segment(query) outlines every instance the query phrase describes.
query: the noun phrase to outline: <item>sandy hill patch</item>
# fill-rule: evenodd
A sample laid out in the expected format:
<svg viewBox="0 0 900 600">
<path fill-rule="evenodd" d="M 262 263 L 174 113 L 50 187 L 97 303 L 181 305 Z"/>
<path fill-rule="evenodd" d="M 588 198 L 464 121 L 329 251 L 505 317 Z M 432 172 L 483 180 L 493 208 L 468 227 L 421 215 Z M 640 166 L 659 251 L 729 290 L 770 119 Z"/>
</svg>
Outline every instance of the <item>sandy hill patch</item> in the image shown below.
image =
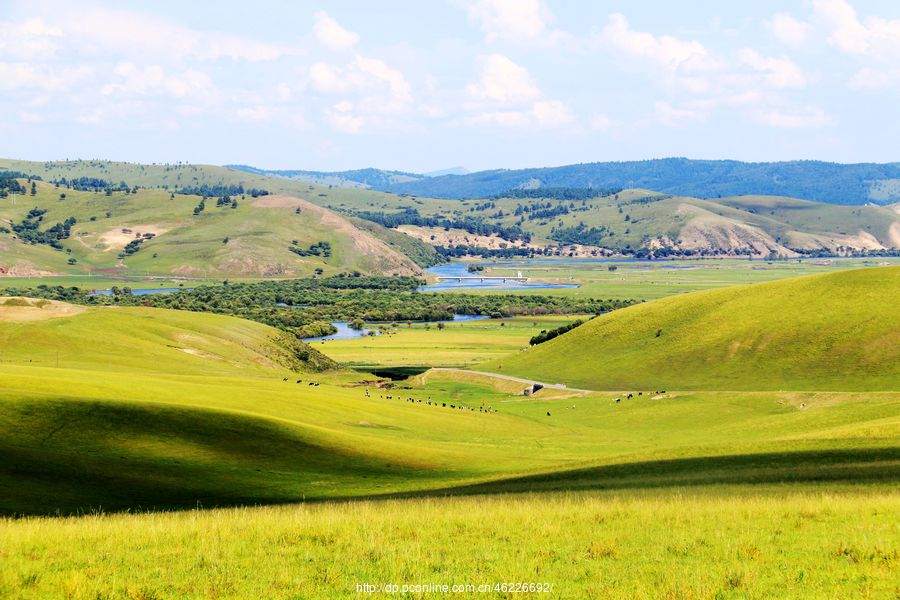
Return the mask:
<svg viewBox="0 0 900 600">
<path fill-rule="evenodd" d="M 19 297 L 0 297 L 0 321 L 18 322 L 46 320 L 73 316 L 84 312 L 85 308 L 66 303 L 48 300 Z"/>
<path fill-rule="evenodd" d="M 769 234 L 754 226 L 738 222 L 728 218 L 712 214 L 702 209 L 685 207 L 687 212 L 695 212 L 695 216 L 680 231 L 681 245 L 684 248 L 713 250 L 718 249 L 732 250 L 751 249 L 756 253 L 765 255 L 771 252 L 776 252 L 785 256 L 795 256 L 796 254 L 773 239 Z"/>
<path fill-rule="evenodd" d="M 150 224 L 146 225 L 125 225 L 111 229 L 100 235 L 99 239 L 100 243 L 106 246 L 106 250 L 122 250 L 130 242 L 146 234 L 151 234 L 157 236 L 169 231 L 170 228 L 155 224 Z"/>
</svg>

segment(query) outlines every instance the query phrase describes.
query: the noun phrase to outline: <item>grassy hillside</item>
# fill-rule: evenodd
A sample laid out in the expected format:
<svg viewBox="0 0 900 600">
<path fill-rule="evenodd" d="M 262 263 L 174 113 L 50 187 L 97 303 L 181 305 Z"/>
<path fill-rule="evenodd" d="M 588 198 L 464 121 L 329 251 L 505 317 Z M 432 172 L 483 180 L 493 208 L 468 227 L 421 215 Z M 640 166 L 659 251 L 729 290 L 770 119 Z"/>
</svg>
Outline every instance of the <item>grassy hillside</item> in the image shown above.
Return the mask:
<svg viewBox="0 0 900 600">
<path fill-rule="evenodd" d="M 555 200 L 551 197 L 494 199 L 490 201 L 439 199 L 307 183 L 292 179 L 205 165 L 174 164 L 147 165 L 105 161 L 39 162 L 0 160 L 0 168 L 38 175 L 48 181 L 66 177 L 93 177 L 111 182 L 172 190 L 198 186 L 240 185 L 304 199 L 337 212 L 363 211 L 392 213 L 413 207 L 422 215 L 447 219 L 474 218 L 508 227 L 516 226 L 533 237 L 533 247 L 564 246 L 562 253 L 597 255 L 597 246 L 628 253 L 641 249 L 670 248 L 679 251 L 718 255 L 751 252 L 762 257 L 772 253 L 794 257 L 794 250 L 835 252 L 900 248 L 900 216 L 891 207 L 838 205 L 767 196 L 744 196 L 707 200 L 686 196 L 673 196 L 643 189 L 624 190 L 617 195 L 570 201 Z M 369 226 L 362 227 L 397 253 L 405 253 L 420 265 L 427 264 L 429 251 L 412 239 Z M 523 245 L 516 240 L 464 240 L 465 234 L 448 236 L 441 226 L 417 231 L 403 230 L 429 245 L 469 244 L 474 245 Z M 545 218 L 538 212 L 522 214 L 522 208 L 546 204 L 553 209 Z M 714 195 L 705 188 L 700 195 Z"/>
<path fill-rule="evenodd" d="M 370 192 L 347 190 L 338 198 L 323 198 L 323 204 L 337 210 L 394 214 L 413 207 L 421 216 L 456 222 L 465 219 L 478 219 L 531 234 L 530 244 L 507 236 L 479 236 L 454 227 L 401 225 L 399 229 L 426 242 L 445 247 L 460 244 L 493 248 L 504 246 L 528 247 L 539 251 L 551 245 L 561 255 L 596 256 L 600 247 L 628 254 L 643 249 L 654 250 L 657 256 L 666 254 L 660 248 L 689 252 L 695 256 L 739 254 L 797 256 L 799 251 L 841 253 L 856 250 L 900 249 L 900 215 L 889 206 L 844 206 L 779 197 L 745 196 L 710 200 L 680 196 L 671 196 L 648 190 L 632 189 L 612 195 L 576 200 L 560 200 L 552 198 L 502 198 L 487 200 L 444 200 L 401 196 L 373 199 Z"/>
<path fill-rule="evenodd" d="M 527 398 L 505 380 L 467 372 L 437 371 L 384 389 L 358 380 L 368 376 L 340 371 L 296 373 L 297 349 L 275 329 L 231 317 L 145 308 L 94 308 L 16 298 L 0 300 L 0 515 L 0 596 L 12 598 L 340 597 L 357 594 L 357 584 L 546 582 L 550 596 L 648 597 L 888 596 L 895 591 L 898 564 L 900 391 L 693 391 L 614 402 L 617 393 L 570 394 L 548 389 Z M 857 319 L 853 327 L 833 332 L 846 345 L 871 341 L 872 364 L 891 358 L 896 339 L 873 343 L 877 323 Z M 867 305 L 891 306 L 884 289 L 868 280 L 874 292 Z M 874 273 L 895 283 L 895 268 L 846 273 Z M 850 375 L 846 381 L 864 390 L 871 381 Z M 665 305 L 666 299 L 615 314 Z M 763 386 L 768 372 L 750 371 Z M 841 285 L 831 284 L 828 293 L 841 296 Z M 719 290 L 679 298 L 705 298 Z"/>
<path fill-rule="evenodd" d="M 287 333 L 253 321 L 205 313 L 147 308 L 90 308 L 52 301 L 0 296 L 0 335 L 4 341 L 2 361 L 8 365 L 128 372 L 159 372 L 210 376 L 239 374 L 248 375 L 270 375 L 273 369 L 319 370 L 336 366 L 316 351 Z"/>
<path fill-rule="evenodd" d="M 142 189 L 134 193 L 118 191 L 111 193 L 71 190 L 45 182 L 36 182 L 35 194 L 17 195 L 0 200 L 0 274 L 19 276 L 61 274 L 112 276 L 155 275 L 200 278 L 247 278 L 309 276 L 318 268 L 326 274 L 357 271 L 374 274 L 416 274 L 421 269 L 399 249 L 335 213 L 300 198 L 275 194 L 253 198 L 248 194 L 234 197 L 227 205 L 217 206 L 217 198 L 208 198 L 199 214 L 193 213 L 202 200 L 200 196 L 175 194 L 156 189 Z M 13 227 L 23 222 L 34 208 L 45 212 L 32 220 L 40 220 L 37 231 L 44 232 L 56 224 L 74 218 L 68 237 L 60 240 L 61 250 L 42 243 L 28 244 Z M 325 241 L 331 246 L 328 253 L 311 254 L 307 249 Z M 143 239 L 135 252 L 126 253 L 127 244 Z M 290 247 L 307 253 L 303 256 L 290 251 Z"/>
<path fill-rule="evenodd" d="M 402 492 L 457 489 L 461 493 L 547 489 L 684 485 L 687 474 L 699 484 L 808 480 L 812 475 L 844 481 L 888 481 L 895 475 L 891 468 L 845 472 L 846 461 L 875 466 L 893 460 L 888 449 L 897 427 L 896 394 L 692 393 L 619 405 L 611 392 L 574 398 L 556 393 L 525 397 L 461 373 L 457 382 L 451 372 L 386 390 L 357 384 L 364 375 L 341 372 L 292 373 L 303 353 L 269 327 L 229 317 L 143 308 L 88 308 L 15 299 L 0 303 L 0 335 L 4 341 L 0 363 L 0 444 L 7 459 L 0 467 L 0 511 L 21 513 L 68 512 L 101 506 L 108 509 L 282 502 Z M 426 404 L 428 400 L 473 408 L 468 410 Z"/>
<path fill-rule="evenodd" d="M 900 267 L 884 267 L 797 278 L 783 281 L 713 290 L 664 299 L 616 311 L 522 354 L 484 365 L 508 374 L 565 382 L 573 386 L 601 389 L 666 390 L 670 389 L 785 390 L 900 390 L 900 310 L 892 300 L 900 293 Z"/>
</svg>

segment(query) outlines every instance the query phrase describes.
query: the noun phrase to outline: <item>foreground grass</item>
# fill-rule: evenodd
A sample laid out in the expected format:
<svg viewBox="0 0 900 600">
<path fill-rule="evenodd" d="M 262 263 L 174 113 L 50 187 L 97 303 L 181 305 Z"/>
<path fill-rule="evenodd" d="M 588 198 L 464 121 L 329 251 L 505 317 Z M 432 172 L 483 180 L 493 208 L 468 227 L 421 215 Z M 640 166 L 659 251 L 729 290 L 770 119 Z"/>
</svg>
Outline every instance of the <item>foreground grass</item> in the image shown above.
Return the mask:
<svg viewBox="0 0 900 600">
<path fill-rule="evenodd" d="M 896 576 L 900 561 L 900 494 L 850 488 L 830 493 L 820 488 L 774 488 L 718 487 L 688 494 L 680 490 L 621 493 L 536 494 L 355 502 L 171 513 L 0 520 L 0 596 L 12 598 L 310 598 L 355 596 L 358 584 L 440 584 L 546 582 L 554 587 L 543 597 L 641 598 L 866 597 L 889 598 L 900 592 Z M 397 594 L 403 597 L 435 597 L 431 594 Z M 510 597 L 500 591 L 481 597 Z"/>
</svg>

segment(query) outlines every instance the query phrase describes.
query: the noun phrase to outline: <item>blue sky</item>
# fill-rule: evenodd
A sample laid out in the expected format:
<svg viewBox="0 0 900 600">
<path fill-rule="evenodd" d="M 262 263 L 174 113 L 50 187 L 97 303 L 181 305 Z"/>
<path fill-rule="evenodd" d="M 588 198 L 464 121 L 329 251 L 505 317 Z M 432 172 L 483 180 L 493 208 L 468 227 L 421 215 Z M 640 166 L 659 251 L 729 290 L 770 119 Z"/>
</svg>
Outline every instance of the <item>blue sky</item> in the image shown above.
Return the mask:
<svg viewBox="0 0 900 600">
<path fill-rule="evenodd" d="M 97 158 L 149 162 L 245 163 L 265 167 L 333 170 L 371 166 L 420 172 L 461 165 L 471 170 L 679 156 L 749 160 L 821 159 L 845 162 L 900 161 L 900 2 L 851 0 L 802 0 L 795 2 L 556 2 L 536 0 L 457 0 L 312 3 L 258 0 L 254 2 L 70 2 L 0 0 L 0 156 L 32 159 Z"/>
</svg>

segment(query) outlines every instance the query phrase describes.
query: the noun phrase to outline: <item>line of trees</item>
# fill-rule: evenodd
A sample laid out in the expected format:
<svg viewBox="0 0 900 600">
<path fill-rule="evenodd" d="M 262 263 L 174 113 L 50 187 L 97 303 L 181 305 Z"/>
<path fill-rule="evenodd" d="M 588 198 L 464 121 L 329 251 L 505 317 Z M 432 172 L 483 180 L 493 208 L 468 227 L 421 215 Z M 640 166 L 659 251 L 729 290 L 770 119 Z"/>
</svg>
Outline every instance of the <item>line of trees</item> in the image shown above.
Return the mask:
<svg viewBox="0 0 900 600">
<path fill-rule="evenodd" d="M 393 213 L 386 213 L 382 211 L 353 211 L 354 216 L 369 220 L 389 228 L 396 228 L 402 225 L 413 225 L 423 227 L 438 227 L 446 230 L 453 229 L 460 229 L 474 235 L 488 236 L 497 235 L 511 241 L 521 240 L 527 243 L 531 241 L 531 233 L 522 230 L 518 225 L 507 226 L 501 223 L 487 221 L 481 217 L 466 216 L 454 218 L 423 216 L 414 208 L 407 208 L 401 211 Z"/>
<path fill-rule="evenodd" d="M 549 341 L 582 325 L 588 321 L 580 319 L 573 322 L 556 328 L 551 330 L 543 330 L 531 338 L 529 344 L 533 346 Z"/>
<path fill-rule="evenodd" d="M 505 198 L 530 198 L 541 199 L 550 198 L 562 200 L 581 200 L 614 195 L 622 191 L 622 188 L 615 187 L 605 188 L 581 187 L 538 187 L 540 188 L 526 189 L 517 188 L 489 196 L 496 199 Z"/>
<path fill-rule="evenodd" d="M 291 332 L 298 337 L 314 337 L 322 331 L 332 333 L 318 324 L 340 321 L 390 322 L 451 320 L 454 314 L 483 315 L 499 318 L 520 315 L 574 314 L 598 314 L 633 304 L 634 300 L 611 300 L 531 295 L 492 295 L 420 292 L 415 290 L 425 282 L 409 277 L 392 278 L 347 276 L 250 283 L 210 285 L 168 294 L 134 295 L 127 287 L 109 295 L 98 295 L 76 287 L 48 286 L 44 285 L 26 290 L 6 290 L 7 295 L 23 295 L 89 305 L 147 306 L 233 315 L 268 324 Z"/>
</svg>

